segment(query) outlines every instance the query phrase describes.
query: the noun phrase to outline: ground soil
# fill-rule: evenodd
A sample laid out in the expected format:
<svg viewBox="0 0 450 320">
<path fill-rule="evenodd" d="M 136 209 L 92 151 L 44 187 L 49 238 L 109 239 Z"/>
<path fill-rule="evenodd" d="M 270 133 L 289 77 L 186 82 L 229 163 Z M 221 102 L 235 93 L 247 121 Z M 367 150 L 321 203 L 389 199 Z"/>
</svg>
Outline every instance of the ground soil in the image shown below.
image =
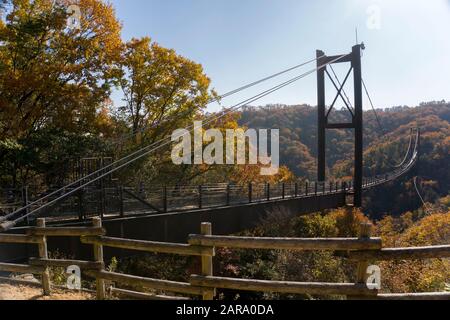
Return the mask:
<svg viewBox="0 0 450 320">
<path fill-rule="evenodd" d="M 20 285 L 0 284 L 0 300 L 93 300 L 94 296 L 89 293 L 63 290 L 59 289 L 52 289 L 52 296 L 44 296 L 41 288 L 29 286 Z"/>
</svg>

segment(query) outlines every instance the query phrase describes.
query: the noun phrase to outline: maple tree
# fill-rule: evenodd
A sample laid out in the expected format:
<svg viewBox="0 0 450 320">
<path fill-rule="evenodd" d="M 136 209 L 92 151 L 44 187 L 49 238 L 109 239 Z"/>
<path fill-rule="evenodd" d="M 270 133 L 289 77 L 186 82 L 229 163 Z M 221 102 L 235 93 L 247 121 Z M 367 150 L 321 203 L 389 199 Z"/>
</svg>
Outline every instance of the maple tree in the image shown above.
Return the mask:
<svg viewBox="0 0 450 320">
<path fill-rule="evenodd" d="M 114 72 L 114 62 L 120 58 L 121 42 L 120 34 L 121 26 L 117 20 L 112 6 L 98 0 L 57 1 L 47 0 L 1 0 L 6 14 L 0 22 L 0 136 L 3 146 L 0 150 L 0 161 L 5 161 L 6 157 L 13 158 L 12 168 L 14 172 L 24 166 L 31 165 L 33 158 L 28 155 L 34 151 L 31 141 L 51 131 L 62 131 L 66 134 L 70 132 L 82 138 L 89 134 L 96 134 L 97 128 L 94 124 L 99 110 L 109 96 Z M 81 12 L 79 28 L 68 28 L 67 20 L 69 15 L 66 8 L 71 4 L 76 4 Z M 52 145 L 52 135 L 47 134 L 47 144 Z"/>
<path fill-rule="evenodd" d="M 118 82 L 123 92 L 125 105 L 119 108 L 133 133 L 140 133 L 142 141 L 155 142 L 159 137 L 166 136 L 176 129 L 185 127 L 206 107 L 214 92 L 209 90 L 210 80 L 204 73 L 201 65 L 179 55 L 173 50 L 162 47 L 147 37 L 139 39 L 133 39 L 125 44 L 119 65 L 120 72 Z"/>
<path fill-rule="evenodd" d="M 120 36 L 120 23 L 115 19 L 113 7 L 97 0 L 80 0 L 75 2 L 82 11 L 80 29 L 67 29 L 67 22 L 66 1 L 57 1 L 54 5 L 52 0 L 3 0 L 9 5 L 10 9 L 0 27 L 0 60 L 1 132 L 2 137 L 23 137 L 47 125 L 64 126 L 74 130 L 82 127 L 83 120 L 90 120 L 95 114 L 97 106 L 108 96 L 112 65 L 119 55 L 121 43 Z"/>
</svg>

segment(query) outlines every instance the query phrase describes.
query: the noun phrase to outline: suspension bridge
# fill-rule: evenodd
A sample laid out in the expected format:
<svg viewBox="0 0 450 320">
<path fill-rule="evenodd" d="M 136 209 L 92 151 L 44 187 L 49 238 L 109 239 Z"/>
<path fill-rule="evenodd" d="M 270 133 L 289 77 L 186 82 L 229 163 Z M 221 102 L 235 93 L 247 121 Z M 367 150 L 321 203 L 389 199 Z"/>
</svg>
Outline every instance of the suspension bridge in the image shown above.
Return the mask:
<svg viewBox="0 0 450 320">
<path fill-rule="evenodd" d="M 82 224 L 96 216 L 101 216 L 109 233 L 142 239 L 179 241 L 191 233 L 195 233 L 201 221 L 211 221 L 216 228 L 215 234 L 230 234 L 255 226 L 266 213 L 274 208 L 285 208 L 299 214 L 347 206 L 361 207 L 363 191 L 378 187 L 395 180 L 411 171 L 419 159 L 420 139 L 420 129 L 412 128 L 407 152 L 401 163 L 392 166 L 392 171 L 373 177 L 363 177 L 363 88 L 366 93 L 375 112 L 367 87 L 362 78 L 361 57 L 364 44 L 354 46 L 349 54 L 330 56 L 318 50 L 316 58 L 234 90 L 210 102 L 225 98 L 269 80 L 315 62 L 315 68 L 243 101 L 204 121 L 204 126 L 265 97 L 312 74 L 317 74 L 318 110 L 318 164 L 317 181 L 303 181 L 273 185 L 254 183 L 243 185 L 225 183 L 196 186 L 170 185 L 137 190 L 123 186 L 112 178 L 115 173 L 171 144 L 170 136 L 132 153 L 119 160 L 105 162 L 98 169 L 83 175 L 60 189 L 48 191 L 31 199 L 23 191 L 23 205 L 0 217 L 0 232 L 7 232 L 34 223 L 35 219 L 45 217 L 49 223 L 57 225 L 69 225 Z M 353 129 L 355 138 L 353 179 L 347 181 L 326 180 L 326 130 Z M 343 101 L 351 116 L 351 121 L 344 123 L 331 123 L 330 115 L 339 98 Z M 336 95 L 331 105 L 327 105 L 325 81 L 327 76 L 336 90 Z M 340 81 L 334 69 L 333 64 L 351 64 L 344 80 Z M 352 103 L 344 88 L 352 73 L 353 77 L 354 98 Z M 164 126 L 163 121 L 157 126 Z"/>
</svg>

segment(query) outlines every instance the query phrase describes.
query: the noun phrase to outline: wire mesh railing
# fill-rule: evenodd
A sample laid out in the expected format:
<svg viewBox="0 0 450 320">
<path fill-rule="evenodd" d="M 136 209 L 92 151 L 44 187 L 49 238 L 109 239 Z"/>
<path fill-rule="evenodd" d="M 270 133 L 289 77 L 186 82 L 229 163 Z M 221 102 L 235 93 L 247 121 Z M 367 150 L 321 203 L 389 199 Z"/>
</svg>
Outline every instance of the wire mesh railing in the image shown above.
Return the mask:
<svg viewBox="0 0 450 320">
<path fill-rule="evenodd" d="M 138 187 L 134 188 L 121 186 L 109 187 L 90 187 L 80 190 L 61 201 L 46 208 L 35 215 L 29 217 L 28 222 L 35 220 L 38 216 L 53 221 L 79 220 L 83 221 L 98 216 L 106 218 L 133 216 L 143 214 L 159 214 L 171 212 L 178 212 L 257 203 L 287 199 L 335 194 L 350 191 L 351 182 L 314 183 L 316 182 L 302 182 L 282 183 L 273 184 L 265 183 L 237 184 L 233 183 L 210 184 L 197 186 L 189 185 L 160 186 L 149 189 Z M 24 204 L 21 193 L 14 198 L 20 201 L 19 208 Z M 34 206 L 24 209 L 23 215 L 29 210 L 33 210 Z M 50 195 L 53 190 L 49 190 Z"/>
</svg>

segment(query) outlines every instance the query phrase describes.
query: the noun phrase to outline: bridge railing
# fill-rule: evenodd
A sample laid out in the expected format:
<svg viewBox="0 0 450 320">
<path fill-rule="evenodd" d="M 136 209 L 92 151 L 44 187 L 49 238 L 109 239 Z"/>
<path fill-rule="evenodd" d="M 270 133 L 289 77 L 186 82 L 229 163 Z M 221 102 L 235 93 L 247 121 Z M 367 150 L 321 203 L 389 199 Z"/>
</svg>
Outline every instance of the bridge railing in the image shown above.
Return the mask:
<svg viewBox="0 0 450 320">
<path fill-rule="evenodd" d="M 0 263 L 0 271 L 16 273 L 28 273 L 40 275 L 44 294 L 51 295 L 50 267 L 66 267 L 74 265 L 79 267 L 96 282 L 97 299 L 106 299 L 110 295 L 153 300 L 182 300 L 197 296 L 201 297 L 205 300 L 213 300 L 217 289 L 229 289 L 245 291 L 286 293 L 291 294 L 307 294 L 321 296 L 344 296 L 350 299 L 404 299 L 421 300 L 425 299 L 444 300 L 450 299 L 450 293 L 390 294 L 382 294 L 367 285 L 368 277 L 367 271 L 370 263 L 388 260 L 414 260 L 450 257 L 450 245 L 412 248 L 382 248 L 382 242 L 380 238 L 371 237 L 371 224 L 362 224 L 360 238 L 266 238 L 219 236 L 212 234 L 212 224 L 206 223 L 201 224 L 201 234 L 189 236 L 188 244 L 182 244 L 135 240 L 107 237 L 99 218 L 94 218 L 92 227 L 62 228 L 46 227 L 45 219 L 39 219 L 37 227 L 28 228 L 26 235 L 0 235 L 0 243 L 34 244 L 38 246 L 40 256 L 29 259 L 29 264 L 18 264 Z M 287 281 L 271 281 L 259 279 L 239 279 L 214 276 L 213 263 L 216 249 L 224 247 L 234 249 L 246 249 L 347 252 L 342 256 L 357 263 L 355 283 L 326 283 L 316 282 L 310 283 Z M 201 273 L 191 274 L 186 282 L 180 282 L 142 277 L 106 271 L 103 253 L 105 247 L 145 252 L 199 257 L 201 261 Z M 94 261 L 62 260 L 49 259 L 47 249 L 47 237 L 80 237 L 82 243 L 92 245 Z M 128 288 L 147 288 L 161 293 L 143 293 Z"/>
<path fill-rule="evenodd" d="M 193 210 L 232 206 L 299 198 L 336 194 L 351 191 L 352 182 L 348 181 L 316 182 L 302 182 L 282 183 L 273 184 L 265 183 L 233 184 L 210 184 L 195 186 L 164 186 L 148 188 L 132 188 L 120 186 L 110 186 L 102 188 L 94 186 L 81 190 L 69 196 L 62 202 L 50 206 L 39 213 L 39 217 L 46 218 L 48 223 L 55 221 L 86 221 L 94 217 L 111 218 L 189 211 Z M 30 216 L 28 220 L 28 225 L 32 224 L 37 217 Z M 23 214 L 35 209 L 33 206 L 23 211 Z M 33 200 L 26 199 L 24 203 L 28 203 Z"/>
</svg>

